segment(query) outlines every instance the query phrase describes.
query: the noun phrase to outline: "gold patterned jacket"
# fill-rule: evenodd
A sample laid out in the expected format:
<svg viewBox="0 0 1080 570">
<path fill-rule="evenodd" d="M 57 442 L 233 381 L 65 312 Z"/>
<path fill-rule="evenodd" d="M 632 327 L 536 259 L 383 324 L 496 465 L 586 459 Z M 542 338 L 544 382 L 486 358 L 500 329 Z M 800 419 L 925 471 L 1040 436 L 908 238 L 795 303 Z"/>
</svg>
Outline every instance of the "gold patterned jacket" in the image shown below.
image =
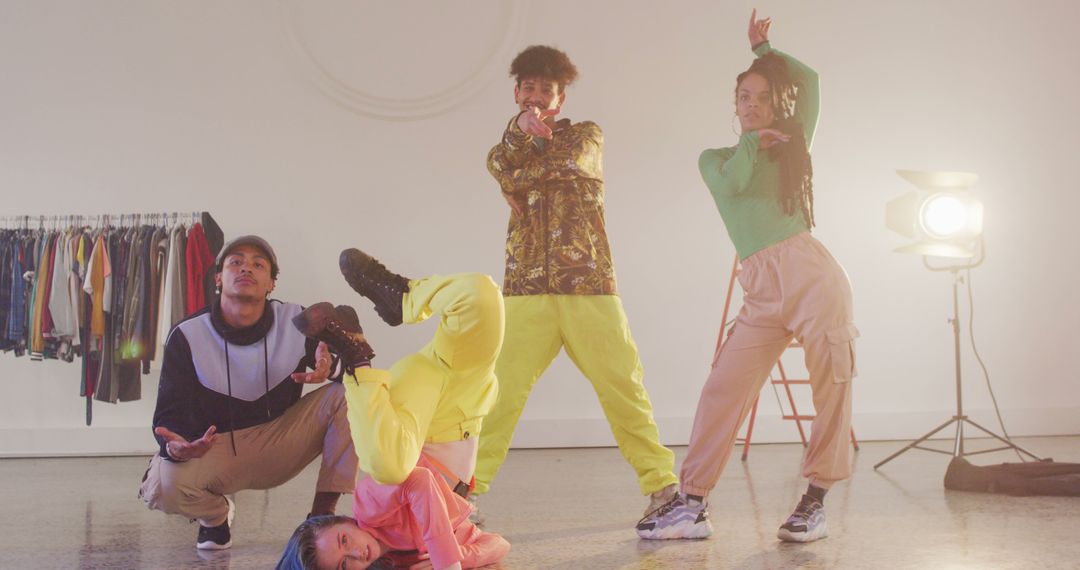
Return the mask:
<svg viewBox="0 0 1080 570">
<path fill-rule="evenodd" d="M 487 166 L 506 196 L 516 202 L 524 212 L 520 215 L 511 212 L 507 233 L 505 278 L 503 292 L 507 296 L 553 294 L 576 295 L 616 295 L 616 281 L 604 218 L 604 192 L 602 166 L 603 135 L 599 126 L 592 122 L 573 123 L 568 119 L 559 120 L 554 127 L 552 140 L 535 138 L 520 130 L 514 117 L 508 125 L 501 142 L 489 152 Z"/>
</svg>

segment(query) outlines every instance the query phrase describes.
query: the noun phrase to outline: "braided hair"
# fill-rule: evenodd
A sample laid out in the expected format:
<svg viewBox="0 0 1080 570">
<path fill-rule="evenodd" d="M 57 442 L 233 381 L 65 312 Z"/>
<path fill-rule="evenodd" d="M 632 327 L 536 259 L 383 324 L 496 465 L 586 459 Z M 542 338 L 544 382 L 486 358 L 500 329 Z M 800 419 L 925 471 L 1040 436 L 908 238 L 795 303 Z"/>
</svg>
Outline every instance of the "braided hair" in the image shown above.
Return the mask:
<svg viewBox="0 0 1080 570">
<path fill-rule="evenodd" d="M 776 119 L 770 127 L 781 131 L 792 138 L 789 142 L 772 146 L 766 151 L 769 159 L 780 163 L 780 204 L 785 214 L 793 215 L 797 207 L 801 212 L 808 228 L 814 227 L 813 202 L 812 165 L 802 124 L 794 119 L 794 109 L 798 94 L 796 85 L 792 80 L 785 61 L 776 54 L 768 53 L 755 59 L 749 68 L 737 76 L 736 91 L 746 76 L 753 73 L 765 78 L 770 87 L 772 111 Z"/>
</svg>

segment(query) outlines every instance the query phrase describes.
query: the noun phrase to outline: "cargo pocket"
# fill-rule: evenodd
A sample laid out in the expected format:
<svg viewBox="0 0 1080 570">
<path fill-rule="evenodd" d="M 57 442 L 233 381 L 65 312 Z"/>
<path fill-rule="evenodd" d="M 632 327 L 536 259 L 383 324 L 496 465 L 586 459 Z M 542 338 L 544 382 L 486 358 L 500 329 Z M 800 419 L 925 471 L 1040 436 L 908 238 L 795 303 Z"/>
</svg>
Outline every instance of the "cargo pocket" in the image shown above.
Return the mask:
<svg viewBox="0 0 1080 570">
<path fill-rule="evenodd" d="M 851 381 L 857 374 L 854 346 L 854 340 L 859 337 L 859 331 L 852 322 L 826 332 L 830 353 L 830 357 L 832 361 L 833 374 L 835 383 L 843 383 Z"/>
<path fill-rule="evenodd" d="M 159 509 L 159 499 L 161 495 L 161 486 L 160 465 L 163 460 L 159 454 L 155 453 L 151 458 L 147 469 L 144 475 L 140 487 L 139 496 L 149 509 Z"/>
</svg>

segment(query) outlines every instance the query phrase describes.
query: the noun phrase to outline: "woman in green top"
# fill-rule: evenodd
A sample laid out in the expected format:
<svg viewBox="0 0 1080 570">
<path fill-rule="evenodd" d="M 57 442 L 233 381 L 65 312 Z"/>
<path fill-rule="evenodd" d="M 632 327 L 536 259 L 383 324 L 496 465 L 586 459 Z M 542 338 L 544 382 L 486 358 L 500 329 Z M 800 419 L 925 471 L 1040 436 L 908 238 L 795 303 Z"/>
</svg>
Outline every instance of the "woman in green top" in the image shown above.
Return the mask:
<svg viewBox="0 0 1080 570">
<path fill-rule="evenodd" d="M 770 19 L 757 20 L 755 11 L 751 16 L 748 36 L 756 58 L 749 69 L 737 76 L 735 113 L 743 129 L 737 146 L 703 151 L 698 165 L 742 262 L 739 281 L 744 290 L 744 303 L 731 334 L 718 351 L 697 408 L 687 456 L 681 468 L 681 492 L 673 500 L 640 521 L 636 529 L 643 539 L 702 538 L 711 534 L 706 501 L 731 453 L 740 427 L 773 366 L 794 338 L 803 344 L 817 414 L 804 460 L 803 475 L 809 479 L 808 491 L 777 534 L 781 540 L 807 542 L 827 536 L 822 501 L 830 485 L 850 476 L 850 455 L 851 380 L 855 375 L 853 340 L 859 335 L 853 323 L 851 287 L 845 272 L 819 241 L 809 235 L 814 223 L 810 150 L 819 112 L 818 74 L 802 63 L 770 46 L 768 39 Z"/>
</svg>

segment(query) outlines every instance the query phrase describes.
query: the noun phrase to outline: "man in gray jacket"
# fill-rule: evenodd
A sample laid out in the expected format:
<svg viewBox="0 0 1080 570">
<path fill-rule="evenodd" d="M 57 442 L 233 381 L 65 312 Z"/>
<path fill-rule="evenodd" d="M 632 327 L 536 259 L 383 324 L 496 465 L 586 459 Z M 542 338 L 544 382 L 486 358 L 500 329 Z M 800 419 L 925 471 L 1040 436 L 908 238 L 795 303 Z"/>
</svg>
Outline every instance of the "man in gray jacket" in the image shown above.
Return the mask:
<svg viewBox="0 0 1080 570">
<path fill-rule="evenodd" d="M 324 345 L 304 337 L 290 322 L 303 308 L 298 305 L 269 299 L 278 275 L 277 257 L 268 243 L 258 236 L 242 236 L 229 242 L 216 259 L 216 294 L 207 307 L 175 325 L 166 341 L 153 427 L 161 451 L 152 458 L 139 494 L 150 508 L 199 520 L 198 549 L 223 549 L 231 547 L 231 521 L 235 507 L 227 496 L 243 489 L 269 489 L 287 482 L 321 454 L 322 462 L 310 514 L 333 514 L 339 496 L 353 491 L 358 464 L 347 422 L 344 392 L 340 383 L 331 383 L 302 396 L 303 383 L 322 383 L 340 368 Z"/>
</svg>

